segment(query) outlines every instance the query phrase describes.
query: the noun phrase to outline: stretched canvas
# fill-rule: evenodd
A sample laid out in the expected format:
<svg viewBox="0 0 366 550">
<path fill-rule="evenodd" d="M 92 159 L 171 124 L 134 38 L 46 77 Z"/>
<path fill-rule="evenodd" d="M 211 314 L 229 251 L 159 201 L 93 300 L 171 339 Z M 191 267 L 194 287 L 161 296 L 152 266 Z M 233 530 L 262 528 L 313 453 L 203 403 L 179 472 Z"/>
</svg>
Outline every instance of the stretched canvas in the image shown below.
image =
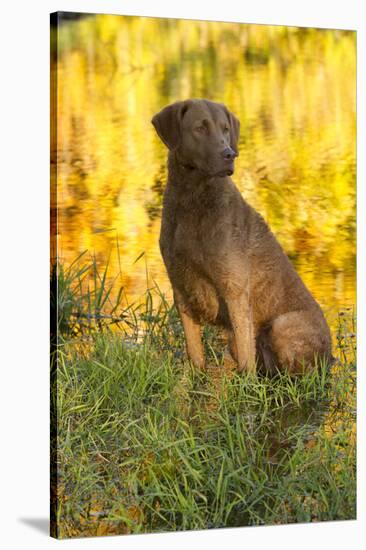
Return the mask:
<svg viewBox="0 0 366 550">
<path fill-rule="evenodd" d="M 269 525 L 356 519 L 356 239 L 356 35 L 353 31 L 145 17 L 57 12 L 51 18 L 51 536 L 62 538 Z M 324 325 L 311 325 L 315 362 L 301 372 L 280 367 L 279 351 L 269 371 L 259 367 L 259 335 L 265 333 L 269 343 L 263 349 L 264 367 L 276 333 L 286 351 L 300 346 L 295 328 L 302 312 L 292 307 L 293 326 L 280 327 L 274 305 L 285 303 L 290 279 L 302 280 Z M 245 266 L 256 261 L 256 281 L 266 271 L 266 287 L 235 295 L 236 271 L 230 267 L 234 240 L 240 244 Z M 286 265 L 269 257 L 264 267 L 260 236 L 246 233 L 232 215 L 234 207 L 251 214 L 260 226 Z M 212 303 L 208 288 L 213 288 L 216 311 L 212 323 L 198 319 L 182 306 L 182 294 L 193 312 Z M 224 288 L 236 298 L 227 303 L 221 297 L 215 259 L 220 253 L 228 276 Z M 205 155 L 221 146 L 220 167 L 213 176 L 203 165 Z M 316 361 L 316 345 L 329 328 L 329 354 Z M 249 325 L 262 303 L 271 303 L 265 321 Z M 215 185 L 215 199 L 227 212 L 227 222 L 213 216 L 217 203 L 209 200 Z M 166 191 L 168 184 L 180 186 L 180 199 L 172 202 Z M 223 307 L 231 333 L 215 324 Z M 182 231 L 182 216 L 190 219 L 189 231 Z M 171 180 L 175 158 L 180 179 Z M 196 278 L 190 293 L 187 281 L 193 272 Z M 196 294 L 198 279 L 208 284 Z M 206 191 L 196 195 L 204 178 Z M 249 360 L 251 341 L 257 346 Z M 212 222 L 201 230 L 207 215 Z M 236 352 L 229 336 L 235 334 Z M 167 213 L 162 227 L 162 209 Z"/>
</svg>

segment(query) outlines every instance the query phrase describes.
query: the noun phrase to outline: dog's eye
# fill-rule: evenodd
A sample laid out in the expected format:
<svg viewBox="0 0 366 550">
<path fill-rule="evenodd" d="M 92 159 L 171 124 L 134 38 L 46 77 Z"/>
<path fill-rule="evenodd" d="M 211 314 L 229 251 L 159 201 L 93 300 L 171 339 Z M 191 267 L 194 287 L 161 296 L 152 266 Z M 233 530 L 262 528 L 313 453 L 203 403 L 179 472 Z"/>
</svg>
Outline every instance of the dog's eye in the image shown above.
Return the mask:
<svg viewBox="0 0 366 550">
<path fill-rule="evenodd" d="M 229 128 L 227 125 L 224 129 L 224 133 L 228 133 L 229 132 Z"/>
</svg>

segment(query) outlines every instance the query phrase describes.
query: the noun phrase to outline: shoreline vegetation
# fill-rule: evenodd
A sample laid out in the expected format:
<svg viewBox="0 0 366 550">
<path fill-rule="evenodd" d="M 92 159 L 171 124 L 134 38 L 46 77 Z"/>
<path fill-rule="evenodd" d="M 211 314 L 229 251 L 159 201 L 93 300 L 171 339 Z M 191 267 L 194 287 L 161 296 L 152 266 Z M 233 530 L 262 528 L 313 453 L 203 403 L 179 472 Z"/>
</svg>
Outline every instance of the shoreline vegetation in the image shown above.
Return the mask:
<svg viewBox="0 0 366 550">
<path fill-rule="evenodd" d="M 51 269 L 51 535 L 61 538 L 136 533 L 145 533 L 240 526 L 356 519 L 356 344 L 355 312 L 348 307 L 338 312 L 338 328 L 333 335 L 337 361 L 332 367 L 322 364 L 313 372 L 300 377 L 279 373 L 272 377 L 261 376 L 249 377 L 237 374 L 225 351 L 225 342 L 218 331 L 206 328 L 203 335 L 209 366 L 204 372 L 194 370 L 184 356 L 184 339 L 177 312 L 154 284 L 139 303 L 129 303 L 122 288 L 116 289 L 108 274 L 108 265 L 99 273 L 95 259 L 83 252 L 69 267 L 59 263 Z"/>
</svg>

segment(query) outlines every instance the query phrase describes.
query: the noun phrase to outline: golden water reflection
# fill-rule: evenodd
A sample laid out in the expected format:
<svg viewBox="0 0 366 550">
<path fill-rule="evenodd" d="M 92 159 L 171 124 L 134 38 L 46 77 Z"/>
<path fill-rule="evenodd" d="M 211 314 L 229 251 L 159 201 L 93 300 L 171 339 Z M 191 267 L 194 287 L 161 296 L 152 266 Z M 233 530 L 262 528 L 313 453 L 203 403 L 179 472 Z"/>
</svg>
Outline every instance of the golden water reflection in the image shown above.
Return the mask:
<svg viewBox="0 0 366 550">
<path fill-rule="evenodd" d="M 356 65 L 355 36 L 354 32 L 258 25 L 99 15 L 60 25 L 58 61 L 54 60 L 53 69 L 58 71 L 57 204 L 58 219 L 57 238 L 59 256 L 68 263 L 85 250 L 95 253 L 99 266 L 103 269 L 110 255 L 110 276 L 122 270 L 121 280 L 131 299 L 141 296 L 152 279 L 169 295 L 170 289 L 158 246 L 162 192 L 166 181 L 166 151 L 150 123 L 151 117 L 167 103 L 190 97 L 202 97 L 225 103 L 241 120 L 241 136 L 234 180 L 245 198 L 265 217 L 303 278 L 324 309 L 332 324 L 338 309 L 355 303 L 355 108 L 355 75 Z"/>
</svg>

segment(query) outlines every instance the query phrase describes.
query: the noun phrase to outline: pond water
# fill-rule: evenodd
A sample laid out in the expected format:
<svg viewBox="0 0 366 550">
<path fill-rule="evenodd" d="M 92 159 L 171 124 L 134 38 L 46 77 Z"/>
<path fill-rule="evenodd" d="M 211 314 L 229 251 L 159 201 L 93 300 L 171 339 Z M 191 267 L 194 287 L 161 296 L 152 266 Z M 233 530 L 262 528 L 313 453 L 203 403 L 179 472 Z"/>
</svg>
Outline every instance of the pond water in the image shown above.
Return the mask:
<svg viewBox="0 0 366 550">
<path fill-rule="evenodd" d="M 225 103 L 241 121 L 240 152 L 233 179 L 247 201 L 264 216 L 304 280 L 323 308 L 333 327 L 339 309 L 355 305 L 355 208 L 356 196 L 355 91 L 356 52 L 354 32 L 273 26 L 100 15 L 63 23 L 59 28 L 58 58 L 52 60 L 52 70 L 57 72 L 57 114 L 58 135 L 53 148 L 53 162 L 57 152 L 57 200 L 53 194 L 52 221 L 58 213 L 57 239 L 58 255 L 68 264 L 85 249 L 95 255 L 102 269 L 110 257 L 109 272 L 112 277 L 121 272 L 120 279 L 131 299 L 137 299 L 154 280 L 169 297 L 170 288 L 158 247 L 162 194 L 166 179 L 166 151 L 150 122 L 153 115 L 164 106 L 174 101 L 191 97 L 202 97 Z"/>
</svg>

